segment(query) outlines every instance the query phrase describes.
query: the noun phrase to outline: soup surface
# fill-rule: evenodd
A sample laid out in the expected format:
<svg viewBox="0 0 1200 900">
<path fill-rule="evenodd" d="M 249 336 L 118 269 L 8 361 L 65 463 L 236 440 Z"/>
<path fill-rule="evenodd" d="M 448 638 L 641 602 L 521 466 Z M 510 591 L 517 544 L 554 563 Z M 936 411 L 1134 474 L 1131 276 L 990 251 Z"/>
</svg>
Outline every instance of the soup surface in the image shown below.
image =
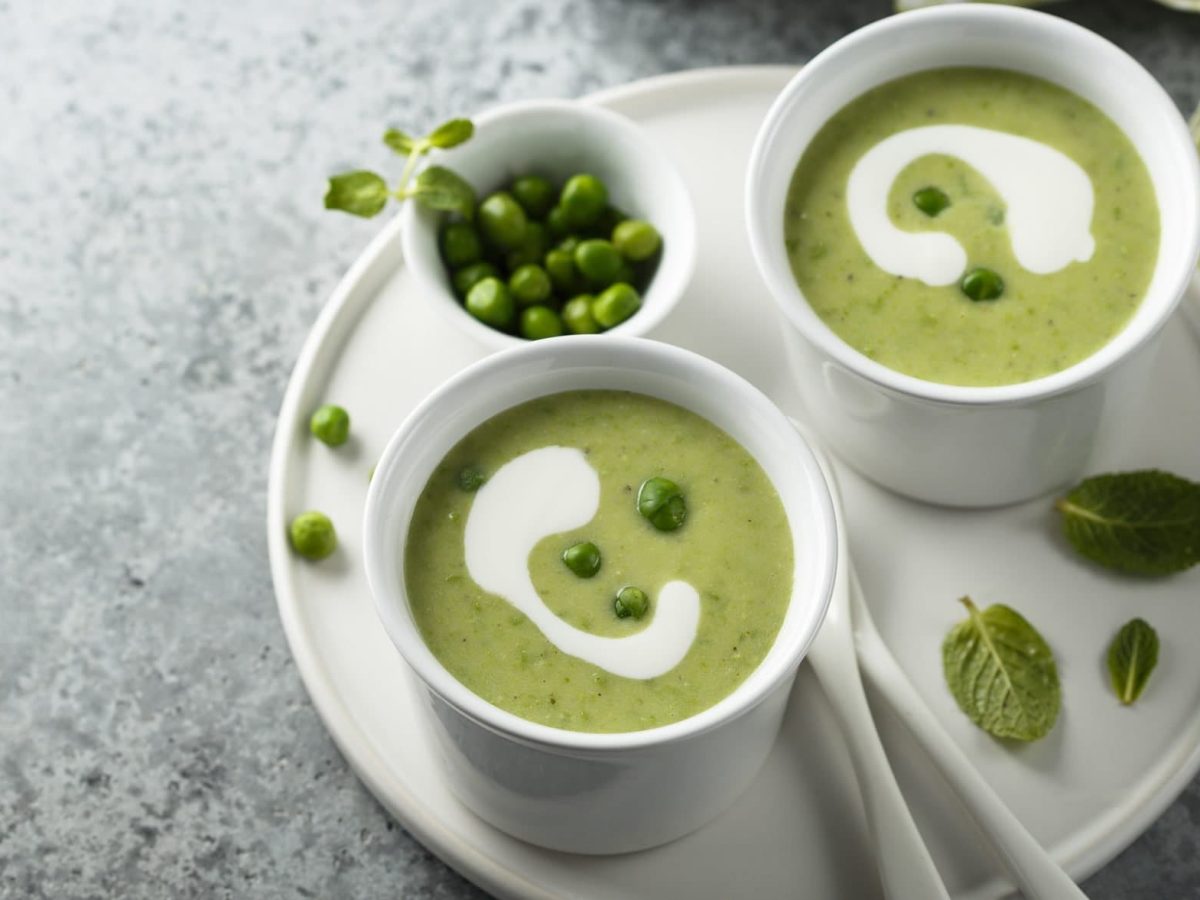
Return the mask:
<svg viewBox="0 0 1200 900">
<path fill-rule="evenodd" d="M 623 732 L 660 726 L 693 715 L 725 697 L 757 667 L 772 646 L 790 601 L 793 577 L 792 537 L 783 505 L 760 465 L 729 435 L 689 410 L 639 394 L 599 390 L 558 393 L 509 409 L 481 425 L 454 447 L 432 474 L 414 510 L 405 552 L 406 587 L 414 617 L 426 644 L 446 668 L 469 689 L 500 708 L 539 723 L 576 731 Z M 637 509 L 640 485 L 655 476 L 670 478 L 686 500 L 686 520 L 674 531 L 660 531 Z M 548 523 L 530 539 L 527 558 L 511 558 L 520 534 L 562 515 L 561 506 L 577 505 L 591 478 L 599 489 L 573 527 L 558 532 Z M 599 572 L 582 578 L 563 563 L 563 551 L 579 542 L 595 543 L 602 557 Z M 479 585 L 518 584 L 528 577 L 542 628 L 509 597 Z M 675 665 L 667 647 L 602 640 L 654 633 L 686 629 Z M 650 601 L 643 618 L 617 616 L 613 598 L 627 585 L 642 589 Z M 639 656 L 664 657 L 671 668 L 646 678 L 614 673 L 638 668 Z M 487 480 L 477 491 L 463 489 L 463 470 L 480 472 Z M 683 611 L 691 599 L 699 617 L 689 626 Z M 578 646 L 592 661 L 563 650 Z"/>
<path fill-rule="evenodd" d="M 955 68 L 919 72 L 872 89 L 835 114 L 814 137 L 797 165 L 786 200 L 784 236 L 795 279 L 815 313 L 848 344 L 885 366 L 925 380 L 958 385 L 1003 385 L 1042 377 L 1073 365 L 1098 350 L 1122 329 L 1144 296 L 1156 262 L 1159 240 L 1159 215 L 1152 184 L 1142 159 L 1121 129 L 1096 107 L 1069 91 L 1038 78 L 999 69 Z M 976 270 L 984 271 L 990 291 L 965 281 Z"/>
</svg>

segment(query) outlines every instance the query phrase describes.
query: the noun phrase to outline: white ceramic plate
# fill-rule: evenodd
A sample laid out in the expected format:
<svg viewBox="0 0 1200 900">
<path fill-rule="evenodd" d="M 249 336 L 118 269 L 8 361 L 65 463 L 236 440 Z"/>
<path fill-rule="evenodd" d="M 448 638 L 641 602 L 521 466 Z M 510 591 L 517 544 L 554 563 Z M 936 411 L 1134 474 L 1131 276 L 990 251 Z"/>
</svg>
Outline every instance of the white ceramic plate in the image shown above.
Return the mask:
<svg viewBox="0 0 1200 900">
<path fill-rule="evenodd" d="M 385 807 L 424 844 L 479 885 L 505 898 L 870 897 L 880 896 L 857 791 L 830 713 L 810 672 L 802 668 L 780 739 L 759 778 L 737 804 L 714 823 L 666 847 L 622 857 L 587 858 L 542 851 L 509 838 L 477 820 L 451 797 L 442 778 L 413 679 L 375 617 L 360 561 L 362 510 L 370 468 L 393 430 L 428 391 L 485 352 L 432 310 L 404 271 L 394 220 L 355 263 L 326 306 L 302 351 L 282 407 L 271 465 L 268 526 L 273 579 L 286 635 L 311 699 L 349 763 Z M 933 710 L 1019 817 L 1078 879 L 1098 869 L 1144 830 L 1190 780 L 1200 765 L 1200 656 L 1192 648 L 1200 627 L 1200 570 L 1156 582 L 1113 577 L 1077 559 L 1058 537 L 1051 505 L 1045 499 L 997 511 L 955 512 L 905 501 L 843 470 L 851 549 L 881 632 Z M 640 122 L 679 164 L 692 192 L 699 224 L 699 264 L 690 293 L 652 336 L 697 350 L 743 374 L 799 419 L 776 316 L 753 267 L 742 221 L 742 176 L 755 130 L 791 69 L 742 68 L 699 71 L 641 81 L 591 98 Z M 956 599 L 967 592 L 980 604 L 1005 602 L 1021 610 L 1044 632 L 1059 660 L 1065 700 L 1062 717 L 1050 737 L 1029 747 L 1006 747 L 976 729 L 958 712 L 939 674 L 941 637 L 962 614 Z M 1103 450 L 1094 470 L 1157 466 L 1200 479 L 1200 347 L 1181 317 L 1170 323 L 1154 385 L 1138 420 L 1128 423 L 1129 447 Z M 992 898 L 1007 892 L 995 866 L 901 726 L 880 710 L 880 728 L 914 813 L 955 897 Z M 1135 614 L 1149 619 L 1163 640 L 1160 666 L 1138 706 L 1122 709 L 1106 686 L 1102 654 L 1113 632 Z M 317 566 L 296 559 L 285 544 L 286 521 L 307 507 L 328 511 L 342 536 L 340 553 Z M 342 403 L 352 412 L 354 440 L 336 452 L 306 437 L 310 409 L 327 400 Z"/>
</svg>

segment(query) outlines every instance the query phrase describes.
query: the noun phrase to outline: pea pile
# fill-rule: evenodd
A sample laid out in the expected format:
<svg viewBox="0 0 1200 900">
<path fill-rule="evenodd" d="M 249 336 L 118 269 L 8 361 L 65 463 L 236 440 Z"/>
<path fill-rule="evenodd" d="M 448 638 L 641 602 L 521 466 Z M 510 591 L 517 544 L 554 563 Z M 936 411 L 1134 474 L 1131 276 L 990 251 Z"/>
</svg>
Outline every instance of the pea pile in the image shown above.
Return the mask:
<svg viewBox="0 0 1200 900">
<path fill-rule="evenodd" d="M 652 276 L 661 253 L 662 239 L 655 227 L 646 221 L 629 218 L 610 204 L 606 185 L 592 174 L 576 174 L 557 191 L 550 181 L 537 175 L 523 175 L 479 203 L 473 222 L 459 217 L 443 225 L 439 235 L 440 251 L 455 291 L 471 315 L 495 329 L 532 340 L 568 334 L 593 334 L 614 327 L 636 313 L 642 304 L 641 293 Z"/>
</svg>

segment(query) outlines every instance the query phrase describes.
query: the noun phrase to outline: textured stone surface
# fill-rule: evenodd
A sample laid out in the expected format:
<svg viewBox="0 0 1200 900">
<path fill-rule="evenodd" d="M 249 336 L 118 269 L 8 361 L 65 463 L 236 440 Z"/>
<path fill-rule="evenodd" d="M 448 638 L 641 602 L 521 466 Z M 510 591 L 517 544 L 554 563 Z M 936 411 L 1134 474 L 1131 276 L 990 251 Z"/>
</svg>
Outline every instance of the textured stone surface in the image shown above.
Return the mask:
<svg viewBox="0 0 1200 900">
<path fill-rule="evenodd" d="M 582 0 L 355 2 L 251 0 L 229 3 L 0 0 L 0 578 L 0 895 L 7 897 L 474 897 L 479 893 L 393 825 L 344 765 L 302 691 L 275 614 L 262 526 L 269 441 L 288 373 L 306 331 L 337 278 L 379 225 L 323 214 L 318 200 L 324 174 L 351 163 L 384 164 L 374 136 L 383 122 L 417 127 L 500 100 L 573 95 L 658 72 L 715 64 L 799 62 L 838 36 L 886 12 L 884 0 Z M 1055 7 L 1114 39 L 1150 67 L 1182 107 L 1200 101 L 1200 20 L 1144 3 L 1114 0 Z M 1096 898 L 1200 896 L 1200 785 L 1193 785 L 1144 837 L 1087 885 Z"/>
</svg>

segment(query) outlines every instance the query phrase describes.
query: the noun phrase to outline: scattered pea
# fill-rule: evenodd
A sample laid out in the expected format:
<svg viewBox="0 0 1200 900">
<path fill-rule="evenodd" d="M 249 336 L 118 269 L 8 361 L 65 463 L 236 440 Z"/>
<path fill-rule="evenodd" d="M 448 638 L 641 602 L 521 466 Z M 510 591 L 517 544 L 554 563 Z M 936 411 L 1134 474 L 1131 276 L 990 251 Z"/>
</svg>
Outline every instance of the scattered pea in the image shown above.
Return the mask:
<svg viewBox="0 0 1200 900">
<path fill-rule="evenodd" d="M 455 272 L 452 278 L 454 289 L 459 296 L 465 298 L 473 286 L 485 278 L 494 278 L 498 276 L 498 270 L 489 262 L 477 262 L 466 266 Z"/>
<path fill-rule="evenodd" d="M 554 188 L 548 180 L 536 175 L 529 175 L 516 178 L 511 187 L 511 193 L 529 217 L 540 219 L 544 217 L 555 204 Z"/>
<path fill-rule="evenodd" d="M 687 514 L 686 503 L 682 492 L 676 483 L 664 477 L 654 477 L 644 481 L 639 490 L 636 500 L 638 512 L 659 531 L 674 531 L 683 525 Z"/>
<path fill-rule="evenodd" d="M 541 266 L 534 264 L 526 264 L 516 269 L 509 278 L 508 286 L 509 290 L 517 304 L 521 306 L 530 306 L 544 303 L 550 298 L 552 291 L 552 285 L 551 280 L 547 273 Z"/>
<path fill-rule="evenodd" d="M 313 561 L 324 559 L 336 550 L 338 543 L 336 532 L 330 519 L 324 514 L 318 511 L 307 511 L 294 518 L 289 527 L 289 541 L 294 551 L 300 556 Z"/>
<path fill-rule="evenodd" d="M 644 617 L 649 608 L 649 599 L 645 592 L 636 587 L 626 586 L 619 591 L 614 601 L 614 611 L 617 617 L 622 619 L 631 617 L 639 620 Z"/>
<path fill-rule="evenodd" d="M 935 186 L 930 186 L 917 190 L 912 197 L 913 203 L 921 212 L 930 217 L 935 217 L 950 205 L 950 199 L 945 192 Z"/>
<path fill-rule="evenodd" d="M 1003 294 L 1005 285 L 1003 279 L 995 272 L 986 268 L 976 268 L 967 273 L 960 282 L 960 288 L 963 294 L 973 301 L 982 301 L 995 300 Z"/>
<path fill-rule="evenodd" d="M 456 269 L 480 261 L 482 254 L 482 245 L 478 234 L 473 226 L 466 222 L 452 222 L 443 227 L 440 237 L 440 247 L 443 258 L 449 267 Z"/>
<path fill-rule="evenodd" d="M 489 277 L 480 281 L 471 288 L 466 299 L 466 309 L 475 317 L 486 324 L 499 329 L 507 329 L 512 325 L 515 315 L 515 304 L 507 286 L 497 278 Z"/>
<path fill-rule="evenodd" d="M 562 559 L 565 565 L 577 576 L 581 578 L 591 578 L 598 572 L 601 566 L 601 555 L 597 546 L 591 542 L 581 542 L 568 547 L 562 554 Z"/>
<path fill-rule="evenodd" d="M 629 318 L 640 308 L 641 298 L 629 284 L 621 282 L 610 286 L 594 299 L 591 311 L 596 322 L 604 329 L 612 328 Z"/>
<path fill-rule="evenodd" d="M 477 466 L 466 466 L 457 473 L 456 480 L 459 488 L 464 491 L 470 493 L 477 491 L 487 480 L 483 472 Z"/>
<path fill-rule="evenodd" d="M 621 255 L 626 259 L 633 262 L 643 261 L 653 256 L 661 246 L 661 236 L 654 226 L 643 220 L 628 219 L 619 223 L 612 232 L 612 243 Z"/>
<path fill-rule="evenodd" d="M 329 446 L 334 447 L 342 445 L 348 440 L 350 427 L 350 419 L 346 410 L 338 405 L 326 404 L 318 408 L 311 416 L 309 425 L 311 434 L 316 438 Z"/>
<path fill-rule="evenodd" d="M 563 324 L 559 316 L 554 310 L 544 306 L 532 306 L 527 308 L 522 312 L 520 322 L 520 331 L 523 337 L 533 340 L 560 336 L 563 332 Z"/>
<path fill-rule="evenodd" d="M 593 297 L 589 295 L 579 295 L 568 301 L 562 309 L 561 316 L 566 329 L 573 334 L 595 334 L 601 330 L 592 313 Z"/>
<path fill-rule="evenodd" d="M 512 196 L 506 192 L 501 191 L 490 195 L 480 204 L 477 214 L 479 225 L 485 238 L 494 245 L 504 250 L 513 250 L 520 246 L 525 236 L 527 218 L 523 209 Z"/>
<path fill-rule="evenodd" d="M 597 222 L 607 205 L 608 193 L 604 184 L 597 177 L 587 174 L 578 174 L 570 178 L 563 187 L 559 202 L 564 211 L 567 224 L 575 228 L 585 228 Z"/>
</svg>

